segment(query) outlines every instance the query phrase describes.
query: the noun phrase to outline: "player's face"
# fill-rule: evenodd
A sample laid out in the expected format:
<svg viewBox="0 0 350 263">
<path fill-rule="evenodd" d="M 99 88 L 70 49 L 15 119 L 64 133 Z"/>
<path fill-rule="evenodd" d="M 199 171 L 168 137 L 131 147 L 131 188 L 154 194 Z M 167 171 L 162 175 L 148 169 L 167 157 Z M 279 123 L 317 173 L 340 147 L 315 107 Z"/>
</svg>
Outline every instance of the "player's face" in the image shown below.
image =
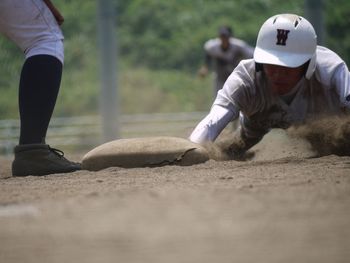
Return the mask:
<svg viewBox="0 0 350 263">
<path fill-rule="evenodd" d="M 228 49 L 229 45 L 229 37 L 225 36 L 220 36 L 221 42 L 221 46 L 223 50 L 224 50 Z"/>
<path fill-rule="evenodd" d="M 286 94 L 291 91 L 303 76 L 305 72 L 305 66 L 303 65 L 299 67 L 295 68 L 290 68 L 276 65 L 264 64 L 263 66 L 265 74 L 267 78 L 273 93 L 277 95 L 282 95 Z"/>
</svg>

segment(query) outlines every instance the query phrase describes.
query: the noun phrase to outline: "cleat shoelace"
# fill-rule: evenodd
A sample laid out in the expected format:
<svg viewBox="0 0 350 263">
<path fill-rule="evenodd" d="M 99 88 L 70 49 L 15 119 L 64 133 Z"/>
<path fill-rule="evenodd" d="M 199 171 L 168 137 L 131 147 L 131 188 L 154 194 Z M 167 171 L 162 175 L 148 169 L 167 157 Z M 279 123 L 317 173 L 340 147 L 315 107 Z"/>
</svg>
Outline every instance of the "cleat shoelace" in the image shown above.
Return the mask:
<svg viewBox="0 0 350 263">
<path fill-rule="evenodd" d="M 60 157 L 61 158 L 65 157 L 64 156 L 64 152 L 58 149 L 52 148 L 49 146 L 49 150 L 55 154 L 56 155 Z"/>
</svg>

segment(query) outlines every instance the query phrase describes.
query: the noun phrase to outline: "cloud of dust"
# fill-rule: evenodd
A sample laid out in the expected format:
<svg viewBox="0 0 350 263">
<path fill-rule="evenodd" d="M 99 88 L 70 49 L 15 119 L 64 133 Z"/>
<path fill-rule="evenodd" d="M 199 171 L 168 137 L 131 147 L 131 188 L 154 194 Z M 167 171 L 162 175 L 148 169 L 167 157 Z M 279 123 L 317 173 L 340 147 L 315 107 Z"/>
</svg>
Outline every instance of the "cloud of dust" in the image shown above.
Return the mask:
<svg viewBox="0 0 350 263">
<path fill-rule="evenodd" d="M 227 154 L 228 148 L 233 142 L 234 144 L 235 137 L 233 132 L 231 131 L 224 130 L 220 136 L 219 136 L 215 142 L 208 142 L 203 145 L 205 147 L 209 154 L 210 159 L 213 159 L 219 161 L 232 160 L 232 157 L 231 157 Z"/>
<path fill-rule="evenodd" d="M 350 155 L 350 116 L 329 116 L 308 120 L 306 124 L 291 127 L 286 130 L 275 129 L 265 136 L 263 140 L 249 150 L 242 160 L 273 160 L 281 158 L 290 157 L 307 158 L 312 157 L 323 156 L 333 154 L 341 156 Z M 218 161 L 233 160 L 227 153 L 228 148 L 235 140 L 234 131 L 226 132 L 224 131 L 215 142 L 203 145 L 208 152 L 210 158 Z"/>
<path fill-rule="evenodd" d="M 303 138 L 309 141 L 314 150 L 321 156 L 329 155 L 334 154 L 342 156 L 346 155 L 350 155 L 350 116 L 329 116 L 308 121 L 306 125 L 294 126 L 287 130 L 288 135 L 295 137 Z"/>
<path fill-rule="evenodd" d="M 203 146 L 207 151 L 209 155 L 209 158 L 214 160 L 221 161 L 228 160 L 230 159 L 228 155 L 226 154 L 221 146 L 214 142 L 208 142 L 204 144 L 203 145 Z"/>
</svg>

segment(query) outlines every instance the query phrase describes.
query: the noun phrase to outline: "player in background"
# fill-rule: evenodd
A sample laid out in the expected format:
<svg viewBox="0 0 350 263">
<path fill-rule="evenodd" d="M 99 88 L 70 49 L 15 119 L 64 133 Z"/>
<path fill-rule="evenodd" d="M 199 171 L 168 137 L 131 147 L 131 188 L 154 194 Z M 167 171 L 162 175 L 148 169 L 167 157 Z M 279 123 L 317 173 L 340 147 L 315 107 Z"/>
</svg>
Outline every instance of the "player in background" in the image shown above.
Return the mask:
<svg viewBox="0 0 350 263">
<path fill-rule="evenodd" d="M 226 80 L 233 70 L 238 64 L 242 59 L 252 58 L 254 49 L 245 42 L 239 39 L 233 37 L 232 29 L 227 26 L 223 26 L 219 28 L 219 29 L 217 38 L 208 40 L 204 45 L 205 55 L 205 63 L 201 67 L 198 72 L 199 76 L 204 77 L 208 75 L 210 67 L 214 69 L 215 75 L 215 79 L 213 92 L 215 98 L 217 93 L 222 87 Z"/>
<path fill-rule="evenodd" d="M 25 58 L 20 77 L 19 92 L 20 132 L 19 144 L 14 149 L 15 158 L 12 164 L 12 176 L 43 175 L 57 173 L 63 173 L 75 171 L 80 169 L 80 164 L 72 162 L 63 157 L 63 152 L 52 148 L 45 142 L 46 133 L 56 102 L 60 86 L 64 58 L 63 35 L 59 25 L 63 22 L 63 17 L 49 0 L 0 0 L 0 32 L 11 40 L 24 52 Z"/>
<path fill-rule="evenodd" d="M 240 119 L 240 126 L 235 132 L 233 141 L 226 152 L 234 159 L 240 159 L 247 150 L 260 141 L 271 128 L 279 128 L 286 129 L 291 125 L 305 122 L 308 118 L 316 115 L 327 114 L 343 115 L 350 109 L 350 80 L 348 67 L 345 63 L 337 54 L 325 47 L 317 46 L 317 38 L 313 26 L 303 17 L 292 14 L 279 14 L 268 19 L 262 26 L 259 32 L 253 59 L 243 60 L 231 74 L 218 94 L 208 115 L 199 123 L 190 136 L 191 141 L 197 143 L 204 143 L 208 141 L 214 141 L 229 122 L 238 118 Z"/>
</svg>

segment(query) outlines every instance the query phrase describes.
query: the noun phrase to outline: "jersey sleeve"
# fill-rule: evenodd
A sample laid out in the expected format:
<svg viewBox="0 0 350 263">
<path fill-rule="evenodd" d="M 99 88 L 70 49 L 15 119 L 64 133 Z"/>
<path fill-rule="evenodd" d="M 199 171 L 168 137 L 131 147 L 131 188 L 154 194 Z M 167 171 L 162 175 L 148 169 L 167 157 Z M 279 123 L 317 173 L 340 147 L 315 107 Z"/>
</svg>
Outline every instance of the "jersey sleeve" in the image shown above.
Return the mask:
<svg viewBox="0 0 350 263">
<path fill-rule="evenodd" d="M 350 74 L 348 69 L 345 63 L 342 63 L 337 69 L 334 74 L 332 78 L 332 83 L 336 88 L 338 95 L 339 93 L 341 104 L 350 109 Z"/>
<path fill-rule="evenodd" d="M 206 42 L 205 43 L 203 47 L 205 52 L 204 61 L 205 64 L 208 68 L 212 66 L 214 56 L 215 58 L 216 56 L 217 50 L 220 45 L 220 43 L 218 39 L 211 39 Z"/>
<path fill-rule="evenodd" d="M 257 95 L 256 84 L 254 83 L 255 65 L 253 59 L 249 60 L 242 60 L 239 64 L 231 74 L 226 81 L 223 87 L 219 92 L 213 104 L 227 108 L 234 112 L 237 111 L 242 111 L 246 115 L 250 115 L 256 112 L 256 109 L 259 104 Z"/>
<path fill-rule="evenodd" d="M 325 87 L 329 89 L 335 89 L 335 90 L 339 97 L 340 104 L 345 107 L 350 108 L 350 80 L 348 67 L 342 58 L 334 52 L 326 47 L 318 46 L 317 49 L 317 60 L 315 74 L 318 81 Z"/>
<path fill-rule="evenodd" d="M 196 127 L 192 133 L 189 137 L 190 141 L 201 144 L 210 141 L 214 141 L 230 121 L 238 117 L 238 112 L 234 112 L 226 108 L 217 105 L 213 105 L 209 113 Z"/>
<path fill-rule="evenodd" d="M 254 65 L 253 61 L 241 63 L 231 74 L 225 83 L 223 88 L 219 91 L 209 114 L 196 126 L 189 139 L 193 142 L 198 143 L 202 143 L 206 141 L 214 141 L 230 121 L 237 119 L 241 111 L 244 113 L 249 113 L 255 104 L 251 99 L 254 94 L 253 81 L 251 77 Z"/>
</svg>

